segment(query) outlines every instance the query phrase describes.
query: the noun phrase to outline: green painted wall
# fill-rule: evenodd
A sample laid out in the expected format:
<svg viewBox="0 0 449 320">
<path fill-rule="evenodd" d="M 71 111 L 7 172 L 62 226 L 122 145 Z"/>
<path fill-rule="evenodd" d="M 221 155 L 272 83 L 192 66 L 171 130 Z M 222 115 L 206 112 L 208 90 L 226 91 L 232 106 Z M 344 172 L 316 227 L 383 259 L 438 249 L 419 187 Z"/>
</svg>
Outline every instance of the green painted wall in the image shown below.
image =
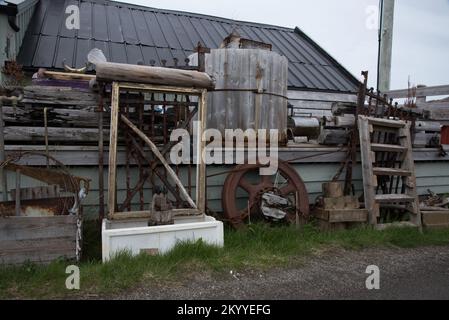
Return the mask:
<svg viewBox="0 0 449 320">
<path fill-rule="evenodd" d="M 449 162 L 421 162 L 416 164 L 416 169 L 419 194 L 426 194 L 428 189 L 438 193 L 449 193 Z M 339 164 L 297 164 L 295 167 L 305 183 L 309 194 L 309 199 L 312 204 L 321 193 L 322 184 L 331 180 L 339 168 Z M 96 167 L 73 167 L 70 171 L 75 175 L 92 179 L 91 188 L 89 195 L 84 203 L 84 213 L 89 217 L 94 217 L 98 215 L 99 192 L 98 181 L 98 172 Z M 211 209 L 217 212 L 222 211 L 221 202 L 221 195 L 226 175 L 215 177 L 208 179 L 208 204 Z M 126 195 L 126 176 L 124 168 L 118 169 L 118 197 L 119 203 L 125 199 Z M 356 167 L 355 184 L 358 195 L 362 193 L 363 187 L 360 167 Z M 29 187 L 41 186 L 42 184 L 25 177 L 22 177 L 22 188 Z M 208 169 L 208 175 L 225 171 L 233 167 L 211 166 Z M 150 184 L 146 184 L 145 195 L 146 207 L 150 208 L 150 202 L 152 197 Z M 180 168 L 180 174 L 183 184 L 187 186 L 188 176 L 186 168 Z M 15 187 L 15 175 L 12 173 L 8 173 L 8 184 L 10 190 Z M 131 171 L 131 187 L 137 183 L 138 171 L 135 169 Z M 138 203 L 139 196 L 135 196 L 133 210 L 139 210 Z M 247 201 L 242 193 L 240 201 L 243 207 Z M 195 188 L 192 189 L 193 199 L 195 196 Z M 195 182 L 195 172 L 193 169 L 193 182 Z M 107 182 L 107 172 L 105 172 L 105 182 Z M 107 201 L 107 192 L 105 195 Z M 161 183 L 156 180 L 156 183 Z"/>
</svg>

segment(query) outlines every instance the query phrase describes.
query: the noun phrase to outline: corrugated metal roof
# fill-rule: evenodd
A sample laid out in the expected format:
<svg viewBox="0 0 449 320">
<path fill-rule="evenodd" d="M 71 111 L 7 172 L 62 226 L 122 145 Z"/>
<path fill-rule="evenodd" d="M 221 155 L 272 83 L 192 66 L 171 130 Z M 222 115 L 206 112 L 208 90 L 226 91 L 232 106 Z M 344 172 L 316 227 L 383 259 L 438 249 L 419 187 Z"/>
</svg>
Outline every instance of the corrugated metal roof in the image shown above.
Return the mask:
<svg viewBox="0 0 449 320">
<path fill-rule="evenodd" d="M 95 47 L 102 49 L 109 61 L 135 64 L 139 62 L 148 65 L 154 60 L 159 67 L 165 59 L 168 66 L 173 66 L 175 57 L 182 65 L 199 41 L 209 48 L 217 48 L 225 37 L 235 29 L 245 38 L 272 44 L 273 50 L 287 57 L 289 61 L 289 87 L 301 89 L 352 92 L 358 91 L 358 80 L 300 30 L 254 23 L 237 21 L 198 14 L 165 10 L 144 7 L 109 1 L 93 0 L 41 0 L 36 9 L 18 58 L 19 62 L 27 68 L 42 68 L 62 69 L 64 60 L 67 65 L 78 68 L 85 65 L 88 52 Z M 80 30 L 68 30 L 65 26 L 65 8 L 70 5 L 78 5 L 80 9 Z"/>
</svg>

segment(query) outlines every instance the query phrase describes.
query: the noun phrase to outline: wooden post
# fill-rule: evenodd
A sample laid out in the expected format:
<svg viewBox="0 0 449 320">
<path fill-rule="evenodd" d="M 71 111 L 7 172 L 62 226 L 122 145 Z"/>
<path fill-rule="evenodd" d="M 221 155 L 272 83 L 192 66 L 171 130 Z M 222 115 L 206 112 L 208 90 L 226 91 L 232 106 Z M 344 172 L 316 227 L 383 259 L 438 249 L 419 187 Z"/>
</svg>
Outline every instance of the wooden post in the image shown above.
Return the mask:
<svg viewBox="0 0 449 320">
<path fill-rule="evenodd" d="M 206 142 L 203 138 L 203 134 L 206 128 L 207 110 L 207 90 L 203 90 L 200 99 L 199 112 L 198 135 L 199 142 L 198 149 L 197 184 L 196 186 L 197 190 L 197 197 L 196 201 L 199 211 L 205 214 L 206 212 L 206 171 L 207 169 L 205 161 L 206 146 Z"/>
<path fill-rule="evenodd" d="M 98 135 L 99 159 L 98 163 L 99 169 L 99 217 L 101 222 L 104 218 L 105 214 L 104 189 L 104 138 L 103 133 L 104 119 L 103 114 L 104 116 L 103 108 L 104 110 L 103 99 L 103 89 L 100 94 L 101 94 L 98 112 Z"/>
<path fill-rule="evenodd" d="M 112 107 L 111 114 L 110 135 L 109 158 L 109 170 L 108 193 L 108 203 L 109 219 L 112 219 L 115 212 L 117 203 L 116 198 L 116 176 L 117 170 L 116 166 L 117 154 L 118 124 L 119 116 L 119 100 L 120 90 L 118 82 L 113 82 L 112 87 Z"/>
<path fill-rule="evenodd" d="M 49 148 L 48 129 L 48 116 L 47 118 L 48 112 L 48 107 L 45 107 L 44 110 L 44 123 L 45 129 L 44 127 L 45 139 L 45 147 L 47 159 L 46 157 L 46 164 L 48 170 L 50 166 L 49 160 L 50 162 L 49 155 Z"/>
<path fill-rule="evenodd" d="M 20 170 L 16 170 L 16 184 L 15 203 L 15 212 L 17 217 L 19 217 L 21 214 L 21 172 Z"/>
<path fill-rule="evenodd" d="M 380 41 L 379 48 L 378 88 L 380 92 L 387 92 L 390 88 L 391 74 L 392 52 L 393 36 L 394 18 L 394 14 L 395 0 L 382 0 L 381 17 L 382 17 L 381 22 L 379 38 Z"/>
<path fill-rule="evenodd" d="M 380 214 L 380 209 L 379 205 L 375 202 L 375 189 L 377 186 L 377 177 L 373 175 L 373 164 L 375 160 L 371 149 L 371 126 L 367 117 L 359 116 L 358 120 L 359 126 L 360 142 L 362 161 L 362 169 L 364 188 L 365 204 L 365 208 L 369 211 L 369 216 L 370 224 L 374 226 L 378 225 L 377 220 Z"/>
<path fill-rule="evenodd" d="M 3 111 L 3 101 L 1 96 L 0 98 L 0 163 L 4 162 L 5 160 L 5 151 L 4 136 L 4 132 Z M 8 196 L 7 191 L 8 193 L 7 184 L 7 174 L 3 167 L 0 167 L 0 175 L 2 190 L 2 194 L 3 200 L 4 202 L 8 201 Z"/>
</svg>

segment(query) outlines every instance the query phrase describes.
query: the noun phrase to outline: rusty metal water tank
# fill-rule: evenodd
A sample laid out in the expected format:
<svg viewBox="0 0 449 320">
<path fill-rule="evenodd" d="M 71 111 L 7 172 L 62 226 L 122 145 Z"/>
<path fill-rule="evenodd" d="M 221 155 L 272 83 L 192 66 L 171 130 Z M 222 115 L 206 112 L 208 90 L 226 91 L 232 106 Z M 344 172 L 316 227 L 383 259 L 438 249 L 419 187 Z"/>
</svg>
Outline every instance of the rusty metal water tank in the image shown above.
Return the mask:
<svg viewBox="0 0 449 320">
<path fill-rule="evenodd" d="M 279 129 L 279 142 L 283 143 L 287 142 L 287 116 L 288 64 L 287 58 L 267 49 L 256 49 L 225 48 L 221 49 L 212 49 L 205 59 L 206 72 L 216 80 L 216 90 L 209 93 L 208 102 L 208 108 L 207 127 L 219 130 L 225 136 L 225 129 L 240 129 L 244 130 L 251 129 Z"/>
</svg>

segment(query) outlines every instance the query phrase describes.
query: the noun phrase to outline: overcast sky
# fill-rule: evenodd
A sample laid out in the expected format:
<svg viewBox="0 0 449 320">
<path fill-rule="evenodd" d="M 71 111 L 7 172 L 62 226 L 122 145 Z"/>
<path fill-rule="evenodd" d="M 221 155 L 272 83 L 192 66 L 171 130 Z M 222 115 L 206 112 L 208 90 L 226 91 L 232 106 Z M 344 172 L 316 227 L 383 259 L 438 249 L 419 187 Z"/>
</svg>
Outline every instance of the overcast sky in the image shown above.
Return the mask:
<svg viewBox="0 0 449 320">
<path fill-rule="evenodd" d="M 213 15 L 237 20 L 250 21 L 289 27 L 298 26 L 359 79 L 361 70 L 370 70 L 370 85 L 375 86 L 376 80 L 378 35 L 376 28 L 370 28 L 372 19 L 372 9 L 378 6 L 378 0 L 212 0 L 122 0 L 122 1 L 151 7 L 184 11 Z M 392 77 L 392 89 L 407 88 L 409 75 L 413 84 L 440 85 L 449 83 L 449 0 L 396 0 Z"/>
</svg>

